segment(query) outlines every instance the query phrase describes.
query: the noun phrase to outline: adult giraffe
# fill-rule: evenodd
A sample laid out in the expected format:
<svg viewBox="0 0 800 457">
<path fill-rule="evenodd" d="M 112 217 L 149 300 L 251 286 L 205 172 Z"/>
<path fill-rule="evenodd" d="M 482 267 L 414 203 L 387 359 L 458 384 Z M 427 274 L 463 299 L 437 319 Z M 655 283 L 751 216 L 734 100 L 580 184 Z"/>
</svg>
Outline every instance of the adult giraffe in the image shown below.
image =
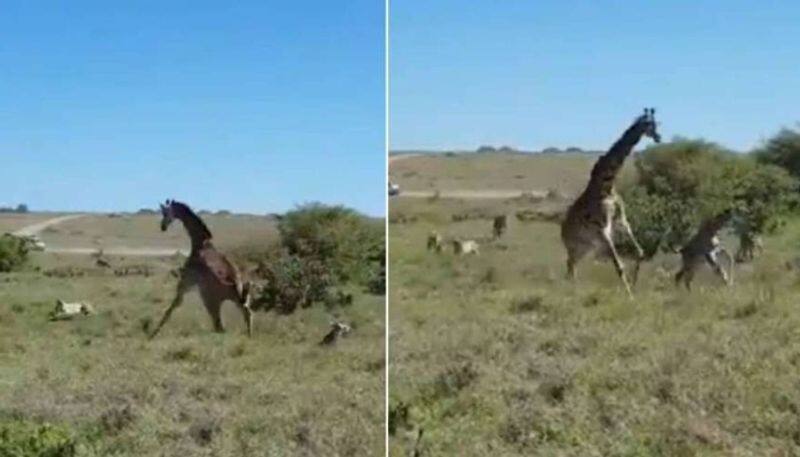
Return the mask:
<svg viewBox="0 0 800 457">
<path fill-rule="evenodd" d="M 232 300 L 243 314 L 248 336 L 252 336 L 252 311 L 250 307 L 250 283 L 243 281 L 237 269 L 226 257 L 216 250 L 211 241 L 212 235 L 205 224 L 186 204 L 168 199 L 164 204 L 160 204 L 162 215 L 161 230 L 166 231 L 173 220 L 177 219 L 182 222 L 191 240 L 191 253 L 181 269 L 175 297 L 150 337 L 155 337 L 174 311 L 182 302 L 184 294 L 195 286 L 199 288 L 200 296 L 211 318 L 215 331 L 224 332 L 220 311 L 222 303 L 226 300 Z"/>
<path fill-rule="evenodd" d="M 632 296 L 631 289 L 624 271 L 624 266 L 613 242 L 613 223 L 617 219 L 633 243 L 640 259 L 643 255 L 643 251 L 635 238 L 625 215 L 623 201 L 614 188 L 615 180 L 627 157 L 643 136 L 651 137 L 656 143 L 660 142 L 660 136 L 657 132 L 653 108 L 646 109 L 612 146 L 607 153 L 600 157 L 593 167 L 588 185 L 583 192 L 571 205 L 561 226 L 562 241 L 567 251 L 567 276 L 574 280 L 576 264 L 585 256 L 599 246 L 607 250 L 613 261 L 617 272 L 628 294 Z"/>
</svg>

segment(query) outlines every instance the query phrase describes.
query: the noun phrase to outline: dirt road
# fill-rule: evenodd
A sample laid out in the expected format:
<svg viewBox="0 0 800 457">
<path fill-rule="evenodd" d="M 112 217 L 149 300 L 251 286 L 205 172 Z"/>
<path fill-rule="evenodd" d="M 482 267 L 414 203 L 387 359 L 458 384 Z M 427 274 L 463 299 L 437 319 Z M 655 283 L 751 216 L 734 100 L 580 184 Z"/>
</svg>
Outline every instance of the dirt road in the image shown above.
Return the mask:
<svg viewBox="0 0 800 457">
<path fill-rule="evenodd" d="M 103 255 L 120 256 L 127 256 L 164 257 L 168 257 L 179 253 L 185 256 L 189 256 L 189 251 L 184 249 L 164 248 L 136 248 L 121 246 L 114 247 L 102 247 Z M 99 249 L 93 248 L 87 248 L 81 247 L 77 248 L 61 247 L 46 247 L 45 252 L 61 254 L 92 255 L 97 253 Z"/>
<path fill-rule="evenodd" d="M 518 198 L 524 196 L 539 198 L 544 198 L 548 195 L 546 191 L 534 190 L 443 190 L 438 192 L 438 198 L 449 199 L 505 199 Z M 435 196 L 437 191 L 401 190 L 398 198 L 431 198 Z"/>
<path fill-rule="evenodd" d="M 128 256 L 169 257 L 178 252 L 184 255 L 189 255 L 185 249 L 165 248 L 137 247 L 117 246 L 103 246 L 102 250 L 105 255 Z M 27 226 L 12 233 L 17 236 L 30 236 L 35 235 L 47 228 L 71 220 L 87 216 L 84 214 L 76 214 L 53 218 L 45 221 Z M 44 251 L 49 253 L 66 254 L 89 255 L 97 253 L 99 248 L 73 247 L 58 247 L 46 246 Z"/>
<path fill-rule="evenodd" d="M 394 162 L 415 157 L 419 157 L 423 154 L 398 154 L 396 155 L 390 155 L 388 156 L 388 160 L 390 165 Z"/>
<path fill-rule="evenodd" d="M 38 223 L 29 225 L 12 233 L 15 235 L 18 236 L 32 236 L 37 234 L 48 227 L 86 216 L 83 214 L 75 214 L 71 215 L 57 217 Z"/>
</svg>

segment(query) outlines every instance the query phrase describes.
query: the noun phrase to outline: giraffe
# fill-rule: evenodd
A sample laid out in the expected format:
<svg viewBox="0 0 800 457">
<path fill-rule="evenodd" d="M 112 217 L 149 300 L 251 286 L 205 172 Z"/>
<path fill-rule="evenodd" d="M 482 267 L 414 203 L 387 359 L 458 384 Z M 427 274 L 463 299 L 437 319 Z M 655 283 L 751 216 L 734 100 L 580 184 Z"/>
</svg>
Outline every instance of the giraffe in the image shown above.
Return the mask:
<svg viewBox="0 0 800 457">
<path fill-rule="evenodd" d="M 205 224 L 186 204 L 168 199 L 165 204 L 160 204 L 162 215 L 161 230 L 166 231 L 173 220 L 177 219 L 182 222 L 191 240 L 191 251 L 180 271 L 176 294 L 156 328 L 150 335 L 151 339 L 155 337 L 177 307 L 181 305 L 185 293 L 197 285 L 204 305 L 211 318 L 215 332 L 224 332 L 220 311 L 222 303 L 226 300 L 232 300 L 243 314 L 248 336 L 252 336 L 252 311 L 250 305 L 250 283 L 242 280 L 238 270 L 226 257 L 216 250 L 211 241 L 212 235 Z"/>
<path fill-rule="evenodd" d="M 753 225 L 743 218 L 739 217 L 734 219 L 733 224 L 734 231 L 739 239 L 739 247 L 734 256 L 736 263 L 744 263 L 753 261 L 757 254 L 763 253 L 763 242 L 758 231 L 754 229 Z"/>
<path fill-rule="evenodd" d="M 731 218 L 733 214 L 732 210 L 728 209 L 703 222 L 697 232 L 683 248 L 679 251 L 682 258 L 682 267 L 675 276 L 676 285 L 683 281 L 687 290 L 691 290 L 691 282 L 697 269 L 704 261 L 712 267 L 716 274 L 720 276 L 727 286 L 733 284 L 733 260 L 728 251 L 722 246 L 718 237 L 718 233 Z M 729 261 L 729 271 L 727 274 L 719 263 L 718 255 L 723 252 Z"/>
<path fill-rule="evenodd" d="M 640 115 L 607 152 L 597 160 L 591 172 L 589 183 L 583 192 L 568 209 L 561 226 L 561 237 L 567 252 L 567 277 L 574 280 L 576 266 L 582 258 L 598 247 L 605 249 L 612 259 L 617 273 L 628 295 L 632 297 L 631 288 L 624 271 L 624 266 L 613 241 L 613 225 L 615 221 L 619 223 L 634 245 L 639 259 L 643 258 L 643 251 L 634 236 L 625 214 L 624 205 L 614 186 L 615 180 L 627 157 L 643 136 L 648 136 L 656 142 L 660 142 L 660 136 L 657 132 L 653 108 L 645 108 L 644 114 Z"/>
</svg>

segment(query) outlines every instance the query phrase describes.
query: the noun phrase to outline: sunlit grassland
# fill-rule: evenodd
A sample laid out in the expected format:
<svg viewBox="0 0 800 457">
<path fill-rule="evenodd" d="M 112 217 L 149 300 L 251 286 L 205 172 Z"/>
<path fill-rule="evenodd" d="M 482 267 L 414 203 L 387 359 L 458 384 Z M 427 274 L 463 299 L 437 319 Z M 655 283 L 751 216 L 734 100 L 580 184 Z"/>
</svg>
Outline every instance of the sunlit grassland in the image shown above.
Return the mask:
<svg viewBox="0 0 800 457">
<path fill-rule="evenodd" d="M 708 270 L 697 276 L 692 293 L 675 287 L 671 277 L 678 265 L 678 256 L 662 255 L 643 267 L 633 301 L 627 298 L 609 261 L 588 258 L 580 265 L 577 283 L 564 280 L 565 258 L 557 224 L 540 222 L 520 223 L 511 215 L 524 204 L 503 202 L 474 203 L 401 199 L 390 202 L 390 221 L 400 213 L 412 222 L 390 224 L 390 400 L 398 428 L 391 441 L 392 455 L 411 455 L 415 446 L 423 455 L 660 456 L 727 455 L 798 455 L 800 448 L 800 314 L 798 310 L 800 274 L 785 264 L 800 255 L 800 222 L 794 220 L 781 235 L 765 238 L 765 254 L 753 263 L 737 267 L 734 286 L 726 289 Z M 426 235 L 434 229 L 446 237 L 485 238 L 492 232 L 489 218 L 453 223 L 451 214 L 473 210 L 476 205 L 484 215 L 509 213 L 509 232 L 502 240 L 482 246 L 479 256 L 456 258 L 449 247 L 439 255 L 425 250 Z M 735 241 L 726 238 L 727 247 L 735 249 Z M 407 404 L 407 420 L 401 413 Z M 416 445 L 420 429 L 425 431 Z"/>
</svg>

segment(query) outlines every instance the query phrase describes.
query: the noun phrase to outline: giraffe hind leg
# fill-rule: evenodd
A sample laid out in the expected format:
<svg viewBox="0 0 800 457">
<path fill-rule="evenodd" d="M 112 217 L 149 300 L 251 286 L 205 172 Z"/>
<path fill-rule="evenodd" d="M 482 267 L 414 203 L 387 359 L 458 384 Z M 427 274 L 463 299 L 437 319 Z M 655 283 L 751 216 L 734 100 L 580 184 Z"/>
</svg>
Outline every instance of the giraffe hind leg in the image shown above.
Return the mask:
<svg viewBox="0 0 800 457">
<path fill-rule="evenodd" d="M 248 337 L 252 336 L 253 317 L 253 313 L 251 307 L 251 295 L 250 286 L 251 285 L 247 284 L 243 292 L 242 297 L 235 301 L 235 302 L 242 313 L 245 323 Z"/>
<path fill-rule="evenodd" d="M 214 294 L 204 291 L 201 294 L 202 300 L 212 322 L 213 330 L 218 333 L 224 333 L 224 328 L 221 316 L 221 307 L 223 300 Z"/>
<path fill-rule="evenodd" d="M 570 281 L 576 279 L 576 268 L 579 262 L 588 254 L 592 247 L 586 243 L 578 242 L 571 242 L 567 240 L 565 244 L 567 247 L 567 277 Z"/>
</svg>

